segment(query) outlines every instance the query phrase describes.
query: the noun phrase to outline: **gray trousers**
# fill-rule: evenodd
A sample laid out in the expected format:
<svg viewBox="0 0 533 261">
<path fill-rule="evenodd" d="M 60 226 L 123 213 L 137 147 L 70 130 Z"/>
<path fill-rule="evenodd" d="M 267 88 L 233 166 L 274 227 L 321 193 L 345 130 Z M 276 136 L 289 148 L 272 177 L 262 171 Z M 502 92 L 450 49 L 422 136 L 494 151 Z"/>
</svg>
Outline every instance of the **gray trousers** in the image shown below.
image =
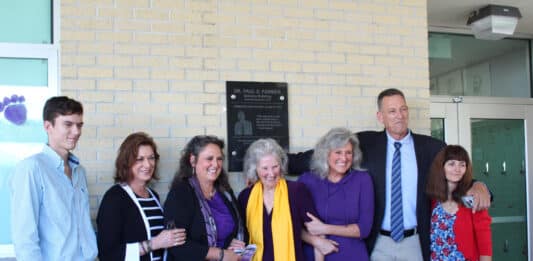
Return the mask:
<svg viewBox="0 0 533 261">
<path fill-rule="evenodd" d="M 382 235 L 378 235 L 375 246 L 371 254 L 371 261 L 423 261 L 420 243 L 418 234 L 405 238 L 397 243 L 390 237 Z"/>
</svg>

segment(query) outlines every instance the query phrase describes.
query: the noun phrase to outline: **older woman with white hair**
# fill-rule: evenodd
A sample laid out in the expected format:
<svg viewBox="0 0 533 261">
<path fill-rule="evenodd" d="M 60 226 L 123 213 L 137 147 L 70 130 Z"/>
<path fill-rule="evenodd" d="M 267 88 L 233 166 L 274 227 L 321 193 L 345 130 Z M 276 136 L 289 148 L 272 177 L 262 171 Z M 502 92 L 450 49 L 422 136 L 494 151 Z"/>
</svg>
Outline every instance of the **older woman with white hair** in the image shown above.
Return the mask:
<svg viewBox="0 0 533 261">
<path fill-rule="evenodd" d="M 311 165 L 311 171 L 303 174 L 298 181 L 304 183 L 310 191 L 319 216 L 310 215 L 312 221 L 305 224 L 306 228 L 312 235 L 325 237 L 338 243 L 338 251 L 325 256 L 325 260 L 368 260 L 369 256 L 363 239 L 369 235 L 372 225 L 374 210 L 374 194 L 373 185 L 370 175 L 364 170 L 359 167 L 362 160 L 362 155 L 357 137 L 350 131 L 344 128 L 333 128 L 327 134 L 320 138 L 315 147 Z M 319 253 L 306 246 L 305 252 L 307 260 L 314 260 L 313 253 L 320 255 Z"/>
<path fill-rule="evenodd" d="M 316 213 L 309 192 L 303 184 L 285 180 L 284 175 L 287 171 L 287 165 L 288 159 L 286 154 L 280 146 L 272 139 L 259 139 L 251 144 L 244 157 L 244 172 L 253 185 L 241 192 L 238 199 L 243 211 L 250 237 L 250 243 L 257 245 L 257 250 L 252 260 L 275 261 L 285 261 L 304 260 L 302 245 L 302 232 L 304 228 L 304 222 L 311 221 L 306 214 L 311 213 Z M 313 237 L 307 233 L 304 237 L 308 238 Z"/>
</svg>

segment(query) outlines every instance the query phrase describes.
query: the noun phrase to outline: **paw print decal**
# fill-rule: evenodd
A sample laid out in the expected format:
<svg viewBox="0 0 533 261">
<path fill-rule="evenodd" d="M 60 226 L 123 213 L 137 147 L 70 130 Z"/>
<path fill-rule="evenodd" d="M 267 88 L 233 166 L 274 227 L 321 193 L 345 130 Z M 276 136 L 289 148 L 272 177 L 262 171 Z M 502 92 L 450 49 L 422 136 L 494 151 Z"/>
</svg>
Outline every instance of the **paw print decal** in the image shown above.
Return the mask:
<svg viewBox="0 0 533 261">
<path fill-rule="evenodd" d="M 21 125 L 25 123 L 27 119 L 27 111 L 25 103 L 25 97 L 22 95 L 18 95 L 14 94 L 10 97 L 4 97 L 3 101 L 0 101 L 0 113 L 3 112 L 6 119 L 10 122 L 16 125 Z"/>
</svg>

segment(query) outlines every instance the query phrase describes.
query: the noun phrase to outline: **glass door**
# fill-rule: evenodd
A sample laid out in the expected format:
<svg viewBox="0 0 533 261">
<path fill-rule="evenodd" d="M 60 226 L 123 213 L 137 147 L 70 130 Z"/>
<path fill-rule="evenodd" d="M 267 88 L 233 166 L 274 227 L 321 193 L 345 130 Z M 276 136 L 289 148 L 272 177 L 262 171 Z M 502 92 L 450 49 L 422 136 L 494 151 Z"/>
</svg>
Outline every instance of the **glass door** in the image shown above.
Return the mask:
<svg viewBox="0 0 533 261">
<path fill-rule="evenodd" d="M 468 150 L 472 158 L 475 178 L 484 182 L 490 187 L 495 199 L 489 211 L 493 219 L 492 226 L 493 260 L 528 260 L 528 252 L 531 247 L 530 229 L 531 219 L 531 211 L 528 215 L 528 191 L 531 186 L 528 176 L 528 152 L 528 132 L 533 126 L 527 126 L 533 122 L 533 106 L 528 104 L 514 104 L 502 103 L 497 99 L 492 99 L 488 101 L 478 98 L 469 100 L 465 98 L 447 102 L 443 100 L 436 100 L 431 104 L 432 134 L 439 138 L 437 134 L 444 133 L 444 140 L 449 144 L 460 144 Z M 438 121 L 443 123 L 440 131 Z"/>
</svg>

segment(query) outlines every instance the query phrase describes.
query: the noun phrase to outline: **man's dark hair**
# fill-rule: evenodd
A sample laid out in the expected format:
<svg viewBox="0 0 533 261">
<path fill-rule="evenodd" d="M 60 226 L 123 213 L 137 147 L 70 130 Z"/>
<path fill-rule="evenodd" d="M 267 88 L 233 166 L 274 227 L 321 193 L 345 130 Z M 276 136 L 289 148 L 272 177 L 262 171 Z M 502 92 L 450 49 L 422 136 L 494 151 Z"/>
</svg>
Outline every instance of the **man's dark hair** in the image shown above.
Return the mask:
<svg viewBox="0 0 533 261">
<path fill-rule="evenodd" d="M 83 107 L 81 103 L 77 101 L 66 96 L 56 96 L 48 99 L 44 105 L 43 114 L 43 121 L 48 121 L 52 123 L 52 125 L 55 124 L 55 118 L 61 115 L 69 115 L 76 114 L 83 115 Z"/>
<path fill-rule="evenodd" d="M 382 91 L 378 96 L 377 100 L 378 110 L 380 110 L 381 109 L 382 101 L 384 97 L 388 97 L 398 95 L 402 97 L 405 101 L 405 97 L 403 93 L 403 92 L 395 88 L 390 88 Z"/>
</svg>

